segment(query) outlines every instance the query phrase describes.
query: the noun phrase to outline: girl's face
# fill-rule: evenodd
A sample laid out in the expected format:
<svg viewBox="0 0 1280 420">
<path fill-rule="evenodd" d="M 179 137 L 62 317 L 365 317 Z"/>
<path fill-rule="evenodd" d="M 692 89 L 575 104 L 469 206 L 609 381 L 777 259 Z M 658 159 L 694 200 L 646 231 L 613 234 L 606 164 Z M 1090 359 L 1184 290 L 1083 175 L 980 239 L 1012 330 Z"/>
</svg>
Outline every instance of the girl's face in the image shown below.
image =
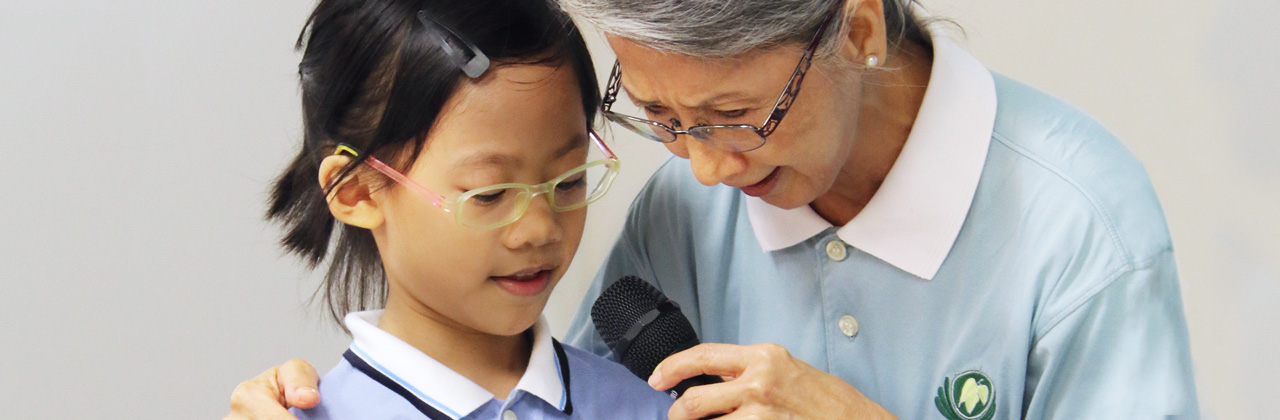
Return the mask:
<svg viewBox="0 0 1280 420">
<path fill-rule="evenodd" d="M 387 311 L 408 309 L 416 315 L 466 331 L 505 336 L 519 334 L 536 322 L 555 284 L 565 272 L 579 244 L 585 223 L 586 208 L 559 213 L 552 211 L 544 195 L 535 197 L 519 220 L 489 231 L 457 225 L 456 218 L 400 185 L 392 185 L 373 193 L 385 221 L 373 230 L 389 281 Z M 428 135 L 425 146 L 406 175 L 421 185 L 452 200 L 469 190 L 501 183 L 541 184 L 587 162 L 589 152 L 593 153 L 576 79 L 568 66 L 517 65 L 492 67 L 481 79 L 463 85 L 449 101 Z"/>
</svg>

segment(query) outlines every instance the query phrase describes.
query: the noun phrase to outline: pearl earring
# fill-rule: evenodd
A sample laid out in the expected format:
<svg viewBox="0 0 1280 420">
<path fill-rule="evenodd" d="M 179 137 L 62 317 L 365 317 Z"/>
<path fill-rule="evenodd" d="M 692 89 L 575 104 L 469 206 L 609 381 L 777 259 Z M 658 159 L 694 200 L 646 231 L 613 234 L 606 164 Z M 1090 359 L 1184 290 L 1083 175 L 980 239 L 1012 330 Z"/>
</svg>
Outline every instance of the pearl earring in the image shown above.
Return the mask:
<svg viewBox="0 0 1280 420">
<path fill-rule="evenodd" d="M 866 66 L 870 68 L 874 68 L 878 66 L 879 60 L 878 56 L 874 55 L 869 55 L 865 60 Z"/>
</svg>

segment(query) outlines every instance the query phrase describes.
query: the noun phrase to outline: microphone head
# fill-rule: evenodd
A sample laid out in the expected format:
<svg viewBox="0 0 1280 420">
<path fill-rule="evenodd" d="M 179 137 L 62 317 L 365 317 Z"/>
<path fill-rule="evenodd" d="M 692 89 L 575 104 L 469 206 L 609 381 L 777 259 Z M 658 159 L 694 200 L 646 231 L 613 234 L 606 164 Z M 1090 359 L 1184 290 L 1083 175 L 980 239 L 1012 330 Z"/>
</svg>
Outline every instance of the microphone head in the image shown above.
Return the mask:
<svg viewBox="0 0 1280 420">
<path fill-rule="evenodd" d="M 661 292 L 645 281 L 635 276 L 626 276 L 604 290 L 592 307 L 591 314 L 592 322 L 610 349 L 614 350 L 620 362 L 640 378 L 647 379 L 658 364 L 668 356 L 698 343 L 696 333 L 688 320 L 678 308 L 663 312 L 643 329 L 620 354 L 617 348 L 627 333 L 643 317 L 669 300 Z"/>
</svg>

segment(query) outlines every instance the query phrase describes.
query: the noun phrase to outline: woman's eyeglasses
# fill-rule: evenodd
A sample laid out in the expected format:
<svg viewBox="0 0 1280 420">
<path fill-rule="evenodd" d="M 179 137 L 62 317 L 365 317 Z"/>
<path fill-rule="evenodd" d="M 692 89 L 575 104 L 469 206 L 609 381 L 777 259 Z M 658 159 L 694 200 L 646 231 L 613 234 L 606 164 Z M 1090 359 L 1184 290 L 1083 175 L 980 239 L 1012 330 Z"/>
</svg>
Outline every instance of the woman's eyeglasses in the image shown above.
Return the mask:
<svg viewBox="0 0 1280 420">
<path fill-rule="evenodd" d="M 759 127 L 747 124 L 719 125 L 702 125 L 691 127 L 686 130 L 680 130 L 659 122 L 621 114 L 610 111 L 620 91 L 620 64 L 615 61 L 602 103 L 602 113 L 606 119 L 648 139 L 664 143 L 674 142 L 679 134 L 685 134 L 716 147 L 734 152 L 743 152 L 756 149 L 764 145 L 766 139 L 776 128 L 791 106 L 797 96 L 806 73 L 811 66 L 813 57 L 825 31 L 836 14 L 833 12 L 824 20 L 800 59 L 790 79 L 765 122 Z"/>
<path fill-rule="evenodd" d="M 435 206 L 454 214 L 457 225 L 481 229 L 494 229 L 514 222 L 524 214 L 532 200 L 539 195 L 545 195 L 552 210 L 562 212 L 578 209 L 598 200 L 606 194 L 618 172 L 621 163 L 616 156 L 599 138 L 595 133 L 588 131 L 591 141 L 604 152 L 605 158 L 589 162 L 568 171 L 543 184 L 503 183 L 470 190 L 451 200 L 424 187 L 388 165 L 370 155 L 365 158 L 365 163 L 422 197 Z M 335 154 L 347 153 L 359 157 L 359 152 L 350 145 L 338 144 Z"/>
</svg>

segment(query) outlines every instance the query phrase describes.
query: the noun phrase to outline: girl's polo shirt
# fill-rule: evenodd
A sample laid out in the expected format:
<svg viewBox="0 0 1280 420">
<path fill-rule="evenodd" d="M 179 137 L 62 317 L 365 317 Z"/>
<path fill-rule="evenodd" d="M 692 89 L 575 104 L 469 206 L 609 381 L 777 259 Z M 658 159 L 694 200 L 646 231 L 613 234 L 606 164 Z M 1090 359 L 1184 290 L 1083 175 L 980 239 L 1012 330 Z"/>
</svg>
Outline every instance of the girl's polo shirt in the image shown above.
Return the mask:
<svg viewBox="0 0 1280 420">
<path fill-rule="evenodd" d="M 809 208 L 779 209 L 725 185 L 703 186 L 693 177 L 688 161 L 674 158 L 658 170 L 635 200 L 622 233 L 570 325 L 567 341 L 597 354 L 610 355 L 589 318 L 591 302 L 614 281 L 629 274 L 646 279 L 679 304 L 704 342 L 781 344 L 797 358 L 845 380 L 901 419 L 1125 418 L 1199 416 L 1186 325 L 1171 242 L 1162 211 L 1143 168 L 1115 137 L 1085 114 L 1056 99 L 986 69 L 976 59 L 946 39 L 935 37 L 932 76 L 911 134 L 884 183 L 863 210 L 844 226 L 832 226 Z"/>
<path fill-rule="evenodd" d="M 300 419 L 420 419 L 443 420 L 480 419 L 525 420 L 558 419 L 665 419 L 672 401 L 667 394 L 654 390 L 622 366 L 578 349 L 562 345 L 550 336 L 542 319 L 530 331 L 533 341 L 528 368 L 508 397 L 501 399 L 413 347 L 376 326 L 381 310 L 349 313 L 344 320 L 353 337 L 353 342 L 337 366 L 322 377 L 319 386 L 321 405 L 308 410 L 290 409 Z"/>
</svg>

